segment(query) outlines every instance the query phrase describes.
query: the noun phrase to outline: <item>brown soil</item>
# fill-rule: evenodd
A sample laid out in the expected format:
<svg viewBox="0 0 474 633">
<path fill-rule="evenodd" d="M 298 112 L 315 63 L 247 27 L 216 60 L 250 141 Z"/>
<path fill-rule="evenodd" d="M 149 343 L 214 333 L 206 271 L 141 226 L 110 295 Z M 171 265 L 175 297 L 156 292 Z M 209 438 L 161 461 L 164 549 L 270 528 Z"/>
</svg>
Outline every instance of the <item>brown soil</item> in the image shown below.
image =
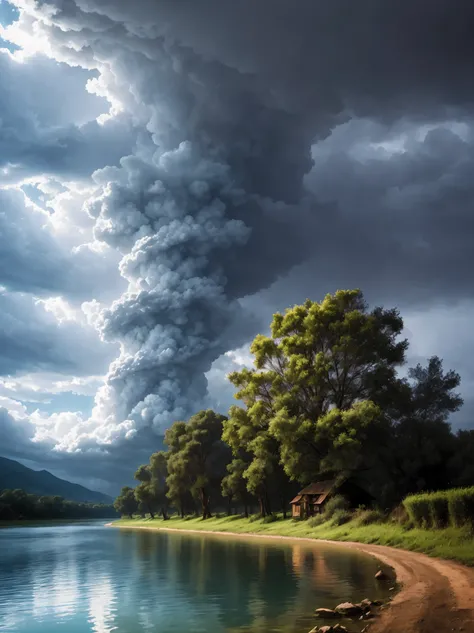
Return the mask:
<svg viewBox="0 0 474 633">
<path fill-rule="evenodd" d="M 370 633 L 445 633 L 455 631 L 463 631 L 467 633 L 474 633 L 474 570 L 456 563 L 432 558 L 422 554 L 382 546 L 348 543 L 346 547 L 352 547 L 372 555 L 393 568 L 401 585 L 401 591 L 393 597 L 389 608 L 383 611 L 381 617 L 370 629 Z"/>
<path fill-rule="evenodd" d="M 370 633 L 450 633 L 454 631 L 462 631 L 466 633 L 474 633 L 474 569 L 453 562 L 432 558 L 423 554 L 382 546 L 353 543 L 322 541 L 344 547 L 356 549 L 373 556 L 394 569 L 400 589 L 391 602 L 389 606 L 381 611 L 381 616 L 370 625 Z M 236 534 L 221 532 L 138 526 L 132 529 L 145 529 L 216 534 L 239 537 L 254 537 L 271 539 L 300 540 L 315 543 L 315 539 L 251 534 Z"/>
</svg>

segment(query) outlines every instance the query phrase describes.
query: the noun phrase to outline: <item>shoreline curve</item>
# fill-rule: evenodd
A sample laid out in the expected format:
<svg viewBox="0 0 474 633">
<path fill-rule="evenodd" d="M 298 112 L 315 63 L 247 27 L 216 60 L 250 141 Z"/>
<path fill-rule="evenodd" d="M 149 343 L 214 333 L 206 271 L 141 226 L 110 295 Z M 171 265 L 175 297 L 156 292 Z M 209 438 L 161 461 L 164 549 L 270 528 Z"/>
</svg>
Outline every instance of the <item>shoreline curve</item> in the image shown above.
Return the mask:
<svg viewBox="0 0 474 633">
<path fill-rule="evenodd" d="M 358 550 L 374 557 L 394 570 L 399 591 L 370 627 L 370 633 L 449 633 L 453 631 L 461 631 L 465 633 L 474 633 L 474 569 L 462 565 L 458 563 L 430 557 L 424 554 L 380 545 L 371 545 L 355 542 L 335 541 L 320 539 L 250 533 L 236 533 L 224 531 L 200 530 L 146 526 L 123 526 L 108 522 L 105 527 L 115 527 L 121 529 L 138 529 L 167 532 L 176 532 L 202 534 L 241 538 L 255 538 L 292 541 L 302 541 L 313 544 L 322 543 Z"/>
</svg>

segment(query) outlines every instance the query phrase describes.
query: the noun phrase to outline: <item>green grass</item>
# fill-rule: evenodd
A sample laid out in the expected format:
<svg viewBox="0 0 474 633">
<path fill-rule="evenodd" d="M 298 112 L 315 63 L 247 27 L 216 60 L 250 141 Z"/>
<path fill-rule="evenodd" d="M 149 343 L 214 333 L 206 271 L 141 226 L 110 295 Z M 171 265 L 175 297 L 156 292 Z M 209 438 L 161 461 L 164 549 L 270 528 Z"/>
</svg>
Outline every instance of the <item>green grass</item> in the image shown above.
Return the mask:
<svg viewBox="0 0 474 633">
<path fill-rule="evenodd" d="M 182 519 L 175 516 L 165 522 L 161 519 L 121 519 L 114 522 L 114 526 L 125 527 L 173 528 L 187 530 L 207 530 L 241 534 L 243 533 L 333 540 L 338 541 L 354 541 L 366 544 L 376 544 L 390 546 L 424 553 L 434 557 L 453 560 L 474 566 L 474 538 L 472 529 L 451 527 L 445 529 L 429 530 L 418 528 L 409 529 L 404 526 L 390 522 L 361 525 L 357 518 L 337 527 L 331 520 L 312 528 L 308 521 L 295 521 L 281 518 L 273 523 L 265 523 L 260 519 L 247 519 L 237 516 L 222 518 L 203 519 L 192 517 Z"/>
</svg>

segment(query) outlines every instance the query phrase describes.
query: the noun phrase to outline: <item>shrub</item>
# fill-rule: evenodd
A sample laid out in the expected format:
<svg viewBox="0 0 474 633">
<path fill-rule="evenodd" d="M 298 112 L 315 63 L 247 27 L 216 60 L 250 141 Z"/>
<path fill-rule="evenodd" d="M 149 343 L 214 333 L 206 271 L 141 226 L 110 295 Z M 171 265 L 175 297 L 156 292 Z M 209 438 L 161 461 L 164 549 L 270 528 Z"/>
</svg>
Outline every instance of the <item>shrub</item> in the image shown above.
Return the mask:
<svg viewBox="0 0 474 633">
<path fill-rule="evenodd" d="M 262 518 L 260 514 L 254 514 L 249 516 L 249 522 L 255 522 Z"/>
<path fill-rule="evenodd" d="M 380 510 L 376 509 L 370 510 L 362 510 L 357 512 L 355 517 L 357 524 L 361 526 L 373 524 L 380 523 L 384 521 L 386 517 L 385 513 Z"/>
<path fill-rule="evenodd" d="M 326 520 L 333 517 L 336 512 L 341 511 L 348 511 L 350 506 L 347 499 L 341 495 L 336 495 L 328 500 L 324 507 L 324 515 L 326 516 Z"/>
<path fill-rule="evenodd" d="M 431 527 L 432 523 L 430 504 L 428 499 L 429 495 L 427 494 L 419 494 L 415 495 L 411 495 L 402 502 L 407 511 L 409 517 L 415 526 L 423 528 L 427 528 Z"/>
<path fill-rule="evenodd" d="M 272 514 L 265 516 L 263 519 L 263 523 L 266 524 L 272 523 L 278 520 L 278 516 L 274 514 Z"/>
<path fill-rule="evenodd" d="M 396 523 L 403 526 L 408 524 L 412 524 L 409 516 L 405 506 L 402 504 L 394 508 L 390 514 L 390 520 L 392 523 Z"/>
<path fill-rule="evenodd" d="M 416 527 L 433 528 L 443 528 L 451 524 L 456 527 L 470 526 L 474 526 L 474 487 L 469 488 L 460 488 L 443 491 L 408 496 L 403 503 L 410 519 Z"/>
<path fill-rule="evenodd" d="M 342 509 L 337 509 L 333 514 L 331 518 L 333 525 L 338 526 L 342 525 L 350 521 L 354 517 L 350 511 Z"/>
<path fill-rule="evenodd" d="M 323 514 L 318 514 L 308 519 L 307 524 L 310 527 L 317 527 L 322 524 L 326 522 L 328 520 L 326 516 Z"/>
<path fill-rule="evenodd" d="M 449 516 L 452 524 L 457 527 L 461 527 L 467 525 L 474 526 L 474 487 L 468 488 L 459 488 L 448 491 L 448 504 Z"/>
<path fill-rule="evenodd" d="M 430 506 L 431 522 L 432 527 L 439 529 L 447 527 L 450 521 L 449 517 L 448 500 L 448 493 L 442 492 L 434 493 L 428 496 L 428 501 Z"/>
</svg>

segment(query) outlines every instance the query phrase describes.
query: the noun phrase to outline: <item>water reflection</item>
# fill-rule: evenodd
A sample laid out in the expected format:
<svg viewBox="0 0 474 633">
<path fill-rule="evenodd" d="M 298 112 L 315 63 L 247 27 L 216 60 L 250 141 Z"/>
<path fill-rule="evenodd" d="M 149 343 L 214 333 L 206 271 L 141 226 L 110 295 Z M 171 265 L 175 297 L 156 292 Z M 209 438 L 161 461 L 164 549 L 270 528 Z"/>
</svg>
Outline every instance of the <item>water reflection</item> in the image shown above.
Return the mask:
<svg viewBox="0 0 474 633">
<path fill-rule="evenodd" d="M 11 633 L 139 633 L 178 633 L 185 632 L 240 633 L 274 632 L 301 633 L 314 626 L 313 613 L 317 606 L 330 606 L 337 601 L 379 596 L 379 589 L 373 578 L 377 562 L 355 552 L 321 545 L 232 538 L 205 535 L 108 530 L 96 524 L 44 528 L 0 529 L 0 631 Z"/>
</svg>

